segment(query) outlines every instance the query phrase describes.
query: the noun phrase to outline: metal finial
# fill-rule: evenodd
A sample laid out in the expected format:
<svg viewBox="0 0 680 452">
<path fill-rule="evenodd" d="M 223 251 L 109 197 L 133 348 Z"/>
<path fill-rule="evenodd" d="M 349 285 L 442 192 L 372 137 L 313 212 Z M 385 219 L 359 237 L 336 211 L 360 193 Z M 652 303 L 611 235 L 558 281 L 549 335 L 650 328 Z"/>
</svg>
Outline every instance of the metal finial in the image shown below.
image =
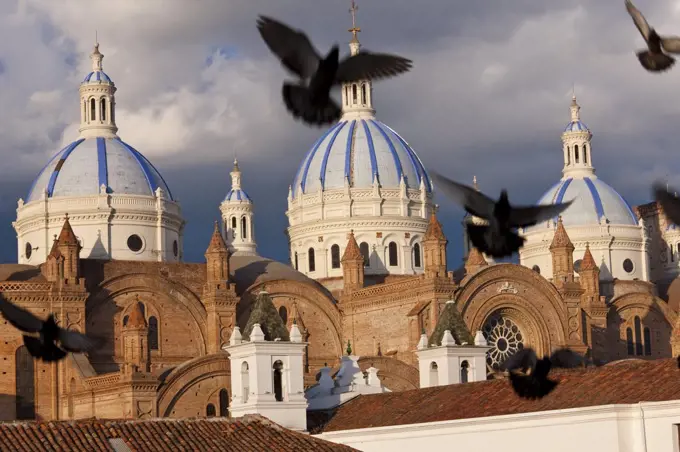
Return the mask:
<svg viewBox="0 0 680 452">
<path fill-rule="evenodd" d="M 356 26 L 356 12 L 358 11 L 358 7 L 355 2 L 355 0 L 351 0 L 351 6 L 349 10 L 350 13 L 352 18 L 352 28 L 347 31 L 351 32 L 353 35 L 353 40 L 357 40 L 357 33 L 361 31 L 361 29 L 360 28 Z"/>
</svg>

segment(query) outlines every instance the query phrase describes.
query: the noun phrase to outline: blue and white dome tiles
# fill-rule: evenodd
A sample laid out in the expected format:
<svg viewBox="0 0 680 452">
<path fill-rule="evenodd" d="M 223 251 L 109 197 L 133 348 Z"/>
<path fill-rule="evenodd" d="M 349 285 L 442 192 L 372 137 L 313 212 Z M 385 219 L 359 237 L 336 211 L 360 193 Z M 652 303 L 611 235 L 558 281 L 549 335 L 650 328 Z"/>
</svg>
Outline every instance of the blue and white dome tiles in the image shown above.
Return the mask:
<svg viewBox="0 0 680 452">
<path fill-rule="evenodd" d="M 173 199 L 170 190 L 158 170 L 140 153 L 118 137 L 112 138 L 96 137 L 92 138 L 81 138 L 65 147 L 54 156 L 39 174 L 33 183 L 27 197 L 27 202 L 41 199 L 44 193 L 49 197 L 79 197 L 99 194 L 101 185 L 106 185 L 108 193 L 154 196 L 157 188 L 161 188 L 169 199 Z"/>
<path fill-rule="evenodd" d="M 114 84 L 110 77 L 103 71 L 98 70 L 90 72 L 84 79 L 82 83 L 95 83 L 102 82 L 107 83 Z"/>
<path fill-rule="evenodd" d="M 579 226 L 600 224 L 604 217 L 610 224 L 629 225 L 634 226 L 638 224 L 636 217 L 631 207 L 616 190 L 595 176 L 576 178 L 569 177 L 561 180 L 547 191 L 540 199 L 538 204 L 544 205 L 574 201 L 562 214 L 562 219 L 565 226 Z"/>
<path fill-rule="evenodd" d="M 399 188 L 401 180 L 405 179 L 406 187 L 410 189 L 419 189 L 422 181 L 428 193 L 432 191 L 431 180 L 418 156 L 405 140 L 384 123 L 372 118 L 343 120 L 326 131 L 307 154 L 296 174 L 292 188 L 293 197 L 299 196 L 300 188 L 304 194 L 344 187 L 347 179 L 352 188 L 372 188 L 376 177 L 382 188 Z"/>
</svg>

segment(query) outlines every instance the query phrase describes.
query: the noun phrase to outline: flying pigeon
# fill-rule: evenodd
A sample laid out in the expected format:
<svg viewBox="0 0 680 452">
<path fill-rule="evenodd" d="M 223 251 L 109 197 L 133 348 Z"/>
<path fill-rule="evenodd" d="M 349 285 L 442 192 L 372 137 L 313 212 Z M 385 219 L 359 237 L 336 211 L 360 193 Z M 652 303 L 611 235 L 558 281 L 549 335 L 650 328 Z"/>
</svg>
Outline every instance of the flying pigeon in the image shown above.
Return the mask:
<svg viewBox="0 0 680 452">
<path fill-rule="evenodd" d="M 4 297 L 0 296 L 0 311 L 8 322 L 18 329 L 26 333 L 39 333 L 39 338 L 23 335 L 24 344 L 31 355 L 46 362 L 59 361 L 66 357 L 68 352 L 79 353 L 90 351 L 97 348 L 103 344 L 104 339 L 99 337 L 90 337 L 74 331 L 60 328 L 56 323 L 54 315 L 50 314 L 44 322 L 29 312 L 4 299 Z"/>
<path fill-rule="evenodd" d="M 559 383 L 547 378 L 551 368 L 564 368 L 585 367 L 585 361 L 583 357 L 567 348 L 558 349 L 549 357 L 545 357 L 539 360 L 534 350 L 530 348 L 524 348 L 508 358 L 502 366 L 509 374 L 511 385 L 518 396 L 532 400 L 539 399 L 549 394 Z"/>
<path fill-rule="evenodd" d="M 370 79 L 388 78 L 409 71 L 413 64 L 410 60 L 394 55 L 363 51 L 339 61 L 339 48 L 335 44 L 325 57 L 321 57 L 304 32 L 292 28 L 274 19 L 261 15 L 257 22 L 258 31 L 269 48 L 281 61 L 282 65 L 298 78 L 298 82 L 284 82 L 282 92 L 285 105 L 294 117 L 314 126 L 321 126 L 335 122 L 341 117 L 341 108 L 330 96 L 330 91 L 333 86 L 348 82 Z"/>
<path fill-rule="evenodd" d="M 680 37 L 674 36 L 663 37 L 659 36 L 655 30 L 650 27 L 642 13 L 634 6 L 630 0 L 625 0 L 626 9 L 631 16 L 636 26 L 647 43 L 648 50 L 637 51 L 636 54 L 640 62 L 644 68 L 651 72 L 662 72 L 670 69 L 675 63 L 675 59 L 663 52 L 680 54 Z"/>
<path fill-rule="evenodd" d="M 667 188 L 657 181 L 653 186 L 653 196 L 656 201 L 660 203 L 663 210 L 667 218 L 674 224 L 680 225 L 680 199 L 672 194 Z"/>
<path fill-rule="evenodd" d="M 481 252 L 495 258 L 509 257 L 523 246 L 525 239 L 512 230 L 530 226 L 557 216 L 569 206 L 572 201 L 565 203 L 547 205 L 512 207 L 509 202 L 506 190 L 502 190 L 499 200 L 495 201 L 471 187 L 453 181 L 432 171 L 433 178 L 441 190 L 464 208 L 470 214 L 488 221 L 489 225 L 466 224 L 468 235 L 473 245 Z"/>
</svg>

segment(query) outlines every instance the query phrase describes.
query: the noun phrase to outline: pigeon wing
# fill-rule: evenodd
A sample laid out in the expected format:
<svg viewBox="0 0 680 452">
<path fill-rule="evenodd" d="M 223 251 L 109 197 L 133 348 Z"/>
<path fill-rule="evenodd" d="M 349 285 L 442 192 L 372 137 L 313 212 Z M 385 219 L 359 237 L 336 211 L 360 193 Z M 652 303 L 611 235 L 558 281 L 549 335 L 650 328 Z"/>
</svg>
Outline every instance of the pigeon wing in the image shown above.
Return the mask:
<svg viewBox="0 0 680 452">
<path fill-rule="evenodd" d="M 513 207 L 510 214 L 509 219 L 510 227 L 516 228 L 521 227 L 527 227 L 545 221 L 558 215 L 571 205 L 572 201 L 565 203 L 535 206 Z"/>
<path fill-rule="evenodd" d="M 675 224 L 680 225 L 680 199 L 671 194 L 666 188 L 659 183 L 655 183 L 653 187 L 653 195 L 655 200 L 659 202 L 667 218 L 671 220 Z"/>
<path fill-rule="evenodd" d="M 634 23 L 638 29 L 645 40 L 648 41 L 650 33 L 650 28 L 645 18 L 639 10 L 634 6 L 630 0 L 625 0 L 626 8 L 628 12 L 632 18 Z"/>
<path fill-rule="evenodd" d="M 264 16 L 260 16 L 257 23 L 258 29 L 263 39 L 269 48 L 280 60 L 284 67 L 298 76 L 302 79 L 308 79 L 316 72 L 321 58 L 309 39 L 302 31 L 294 29 L 274 19 Z"/>
<path fill-rule="evenodd" d="M 512 355 L 503 363 L 502 367 L 509 371 L 523 370 L 528 369 L 534 369 L 536 365 L 537 361 L 537 356 L 534 350 L 530 348 L 525 348 Z"/>
<path fill-rule="evenodd" d="M 104 338 L 95 337 L 91 337 L 72 330 L 64 329 L 60 329 L 59 338 L 60 347 L 69 352 L 76 353 L 80 353 L 94 350 L 102 345 L 104 341 Z"/>
<path fill-rule="evenodd" d="M 582 367 L 585 362 L 584 358 L 579 354 L 567 348 L 560 348 L 551 354 L 550 359 L 553 367 L 558 368 L 569 368 Z"/>
<path fill-rule="evenodd" d="M 0 295 L 0 310 L 7 321 L 16 328 L 24 332 L 31 333 L 37 333 L 41 331 L 44 322 L 28 311 L 15 305 Z"/>
<path fill-rule="evenodd" d="M 363 51 L 340 62 L 336 73 L 335 84 L 339 84 L 347 82 L 351 82 L 364 79 L 372 80 L 391 77 L 407 72 L 412 68 L 412 61 L 408 59 L 395 55 L 380 53 L 374 53 Z"/>
<path fill-rule="evenodd" d="M 664 51 L 675 54 L 680 54 L 680 37 L 676 36 L 661 37 L 661 45 Z"/>
<path fill-rule="evenodd" d="M 442 191 L 445 195 L 451 198 L 457 203 L 464 206 L 465 210 L 472 215 L 485 219 L 489 219 L 493 216 L 495 201 L 473 188 L 453 181 L 432 171 L 430 173 L 438 189 Z"/>
</svg>

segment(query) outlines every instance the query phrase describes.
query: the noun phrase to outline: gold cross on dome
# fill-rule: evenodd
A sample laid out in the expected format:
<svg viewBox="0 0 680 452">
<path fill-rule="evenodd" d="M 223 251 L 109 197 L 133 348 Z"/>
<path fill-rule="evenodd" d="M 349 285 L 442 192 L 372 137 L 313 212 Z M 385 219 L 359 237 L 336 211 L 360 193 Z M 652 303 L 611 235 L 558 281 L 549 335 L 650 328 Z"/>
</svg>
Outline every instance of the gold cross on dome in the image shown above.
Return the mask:
<svg viewBox="0 0 680 452">
<path fill-rule="evenodd" d="M 355 2 L 354 0 L 351 0 L 351 6 L 349 10 L 351 14 L 352 20 L 352 28 L 347 31 L 350 31 L 356 38 L 357 32 L 361 32 L 360 28 L 356 26 L 356 12 L 358 11 L 358 7 Z"/>
</svg>

